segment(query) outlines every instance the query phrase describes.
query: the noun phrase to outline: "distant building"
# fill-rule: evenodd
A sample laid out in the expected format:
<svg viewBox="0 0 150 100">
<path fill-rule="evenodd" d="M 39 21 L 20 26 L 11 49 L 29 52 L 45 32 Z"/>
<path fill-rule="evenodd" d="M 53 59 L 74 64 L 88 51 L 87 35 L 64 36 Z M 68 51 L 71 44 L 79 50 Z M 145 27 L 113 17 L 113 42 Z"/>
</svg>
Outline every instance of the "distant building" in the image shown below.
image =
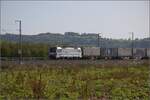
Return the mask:
<svg viewBox="0 0 150 100">
<path fill-rule="evenodd" d="M 97 37 L 99 35 L 96 33 L 82 33 L 81 36 L 92 37 Z"/>
<path fill-rule="evenodd" d="M 65 32 L 64 35 L 67 36 L 79 36 L 81 34 L 74 32 Z"/>
</svg>

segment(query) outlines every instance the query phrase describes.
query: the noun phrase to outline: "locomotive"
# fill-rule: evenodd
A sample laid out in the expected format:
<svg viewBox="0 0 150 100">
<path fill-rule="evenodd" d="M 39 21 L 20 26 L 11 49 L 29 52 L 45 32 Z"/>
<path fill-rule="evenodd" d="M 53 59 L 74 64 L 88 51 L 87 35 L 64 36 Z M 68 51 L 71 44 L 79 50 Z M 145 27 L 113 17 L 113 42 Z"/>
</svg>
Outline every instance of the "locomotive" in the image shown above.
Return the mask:
<svg viewBox="0 0 150 100">
<path fill-rule="evenodd" d="M 82 57 L 82 53 L 81 48 L 66 47 L 65 48 L 59 47 L 58 47 L 53 47 L 49 49 L 49 58 L 57 58 L 55 59 L 62 58 L 81 58 Z"/>
<path fill-rule="evenodd" d="M 127 58 L 132 59 L 130 58 L 135 59 L 139 59 L 150 58 L 150 48 L 108 48 L 92 47 L 50 47 L 49 50 L 49 58 L 51 59 L 68 58 L 86 59 L 92 59 L 90 58 L 99 59 L 122 59 Z"/>
</svg>

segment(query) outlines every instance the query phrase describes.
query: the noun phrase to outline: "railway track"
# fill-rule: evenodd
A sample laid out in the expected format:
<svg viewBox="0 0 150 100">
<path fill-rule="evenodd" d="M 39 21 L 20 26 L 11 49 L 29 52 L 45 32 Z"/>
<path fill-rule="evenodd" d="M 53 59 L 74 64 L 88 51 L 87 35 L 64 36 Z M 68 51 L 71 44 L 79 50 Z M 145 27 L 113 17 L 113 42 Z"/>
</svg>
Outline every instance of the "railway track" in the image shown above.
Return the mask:
<svg viewBox="0 0 150 100">
<path fill-rule="evenodd" d="M 150 66 L 150 59 L 145 59 L 141 60 L 137 59 L 126 59 L 122 60 L 118 59 L 113 60 L 109 59 L 108 60 L 102 59 L 95 60 L 91 59 L 80 59 L 76 60 L 70 59 L 60 59 L 56 60 L 42 59 L 34 59 L 36 58 L 32 59 L 31 58 L 29 59 L 23 59 L 22 61 L 22 65 L 27 65 L 32 66 L 37 65 L 41 66 L 54 67 L 70 67 L 68 66 L 72 67 L 85 66 L 89 67 L 87 66 L 96 66 L 100 67 L 109 66 L 124 66 L 137 65 L 146 64 Z M 14 66 L 19 64 L 19 60 L 17 59 L 10 59 L 8 60 L 4 59 L 6 60 L 1 60 L 0 63 L 1 66 L 14 65 Z"/>
</svg>

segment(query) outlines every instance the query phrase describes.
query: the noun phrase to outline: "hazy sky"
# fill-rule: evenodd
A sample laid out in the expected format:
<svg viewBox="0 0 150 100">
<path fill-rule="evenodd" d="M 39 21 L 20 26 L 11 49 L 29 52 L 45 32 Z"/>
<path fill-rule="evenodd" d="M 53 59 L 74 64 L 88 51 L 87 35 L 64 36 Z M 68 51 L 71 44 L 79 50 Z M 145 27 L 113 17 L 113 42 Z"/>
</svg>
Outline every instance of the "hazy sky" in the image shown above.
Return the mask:
<svg viewBox="0 0 150 100">
<path fill-rule="evenodd" d="M 150 18 L 149 9 L 149 1 L 19 1 L 1 1 L 1 29 L 2 27 L 1 33 L 9 32 L 13 33 L 18 34 L 17 27 L 18 29 L 18 24 L 14 22 L 17 18 L 22 20 L 22 33 L 25 34 L 36 34 L 44 32 L 61 33 L 63 33 L 69 31 L 77 32 L 81 33 L 85 32 L 90 33 L 96 33 L 103 32 L 102 36 L 104 37 L 113 38 L 127 38 L 131 37 L 131 33 L 130 35 L 129 32 L 134 32 L 136 37 L 140 38 L 147 37 L 150 32 L 149 27 L 149 16 Z"/>
</svg>

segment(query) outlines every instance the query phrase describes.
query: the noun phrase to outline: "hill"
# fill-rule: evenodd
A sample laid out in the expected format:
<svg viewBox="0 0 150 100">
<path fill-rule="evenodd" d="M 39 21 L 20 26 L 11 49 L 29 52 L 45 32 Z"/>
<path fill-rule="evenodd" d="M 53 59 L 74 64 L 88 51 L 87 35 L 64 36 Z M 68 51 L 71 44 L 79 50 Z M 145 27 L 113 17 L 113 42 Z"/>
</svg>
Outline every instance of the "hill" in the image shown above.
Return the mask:
<svg viewBox="0 0 150 100">
<path fill-rule="evenodd" d="M 79 33 L 71 32 L 66 32 L 64 35 L 59 33 L 41 33 L 37 35 L 22 35 L 22 41 L 26 43 L 42 43 L 51 45 L 55 45 L 62 46 L 60 45 L 67 46 L 98 46 L 98 38 L 97 34 L 87 34 L 85 33 L 80 35 Z M 132 41 L 130 40 L 119 39 L 115 39 L 101 38 L 100 36 L 99 42 L 99 46 L 104 48 L 107 47 L 111 48 L 120 47 L 131 47 L 132 45 Z M 135 39 L 134 42 L 134 47 L 141 47 L 145 48 L 146 47 L 150 47 L 150 39 L 148 38 L 144 38 L 146 39 Z M 3 40 L 17 42 L 19 41 L 19 35 L 7 33 L 6 34 L 2 34 L 0 35 L 0 39 Z"/>
</svg>

